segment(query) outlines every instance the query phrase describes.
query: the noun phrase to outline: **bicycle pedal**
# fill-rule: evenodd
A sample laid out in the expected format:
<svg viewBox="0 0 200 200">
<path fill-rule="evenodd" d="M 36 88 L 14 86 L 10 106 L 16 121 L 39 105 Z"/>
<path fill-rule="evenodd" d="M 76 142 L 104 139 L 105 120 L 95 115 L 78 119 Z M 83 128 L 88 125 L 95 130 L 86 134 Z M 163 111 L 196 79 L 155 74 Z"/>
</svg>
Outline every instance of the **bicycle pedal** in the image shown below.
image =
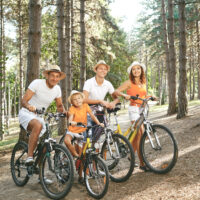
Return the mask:
<svg viewBox="0 0 200 200">
<path fill-rule="evenodd" d="M 33 166 L 27 166 L 27 170 L 28 174 L 29 177 L 33 176 L 33 172 L 34 172 Z"/>
</svg>

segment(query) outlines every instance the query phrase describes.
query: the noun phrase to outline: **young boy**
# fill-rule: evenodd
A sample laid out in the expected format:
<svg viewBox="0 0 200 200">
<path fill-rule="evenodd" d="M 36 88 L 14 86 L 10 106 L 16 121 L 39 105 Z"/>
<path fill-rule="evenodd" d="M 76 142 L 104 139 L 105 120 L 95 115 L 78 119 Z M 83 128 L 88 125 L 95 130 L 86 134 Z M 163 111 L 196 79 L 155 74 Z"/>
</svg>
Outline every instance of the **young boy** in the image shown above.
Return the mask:
<svg viewBox="0 0 200 200">
<path fill-rule="evenodd" d="M 74 157 L 77 158 L 77 162 L 82 152 L 82 148 L 80 145 L 76 145 L 76 149 L 71 143 L 71 142 L 74 137 L 79 138 L 77 139 L 83 138 L 83 141 L 86 141 L 86 136 L 84 133 L 86 129 L 87 128 L 82 127 L 78 127 L 76 126 L 78 122 L 80 122 L 86 125 L 87 125 L 87 113 L 88 113 L 94 122 L 99 125 L 103 127 L 104 127 L 104 124 L 99 122 L 99 120 L 95 117 L 87 103 L 83 103 L 84 99 L 84 94 L 75 90 L 72 90 L 72 91 L 68 99 L 68 100 L 72 105 L 69 109 L 68 114 L 69 112 L 69 121 L 70 125 L 68 128 L 67 134 L 66 135 L 64 141 L 66 145 Z M 82 170 L 80 170 L 79 173 L 79 181 L 82 182 Z"/>
</svg>

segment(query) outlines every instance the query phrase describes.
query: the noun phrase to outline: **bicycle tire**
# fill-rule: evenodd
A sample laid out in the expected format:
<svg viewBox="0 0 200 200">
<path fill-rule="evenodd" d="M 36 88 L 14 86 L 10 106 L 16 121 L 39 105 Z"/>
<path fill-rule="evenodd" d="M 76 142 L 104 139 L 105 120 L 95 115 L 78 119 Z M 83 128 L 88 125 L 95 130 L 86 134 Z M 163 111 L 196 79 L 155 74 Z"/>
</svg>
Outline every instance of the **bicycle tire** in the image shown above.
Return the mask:
<svg viewBox="0 0 200 200">
<path fill-rule="evenodd" d="M 89 195 L 96 199 L 100 199 L 104 197 L 104 196 L 107 192 L 109 183 L 109 173 L 106 165 L 103 160 L 96 155 L 91 155 L 93 156 L 89 156 L 89 160 L 86 161 L 84 168 L 84 179 L 87 191 L 88 191 Z M 99 190 L 100 188 L 100 192 Z"/>
<path fill-rule="evenodd" d="M 128 140 L 127 138 L 120 134 L 113 134 L 111 144 L 110 142 L 109 146 L 107 140 L 104 141 L 101 151 L 101 156 L 104 160 L 108 167 L 108 168 L 110 175 L 111 180 L 115 182 L 123 182 L 129 179 L 130 175 L 131 176 L 134 169 L 135 161 L 135 157 L 134 152 L 132 146 Z M 114 156 L 114 159 L 110 154 L 109 147 L 111 149 Z M 117 152 L 116 146 L 114 145 L 117 145 L 119 151 L 119 155 Z"/>
<path fill-rule="evenodd" d="M 40 179 L 42 187 L 47 196 L 52 199 L 60 199 L 65 197 L 69 192 L 70 191 L 73 184 L 74 176 L 73 161 L 70 153 L 68 149 L 59 144 L 55 144 L 51 146 L 53 150 L 49 153 L 45 153 L 42 158 L 41 160 L 40 167 Z M 48 179 L 52 181 L 52 184 L 50 184 L 46 183 L 45 179 Z"/>
<path fill-rule="evenodd" d="M 66 146 L 64 142 L 65 134 L 60 138 L 59 143 L 60 144 Z"/>
<path fill-rule="evenodd" d="M 148 136 L 146 130 L 144 133 L 141 139 L 140 147 L 140 151 L 142 155 L 143 159 L 144 162 L 149 169 L 155 173 L 159 174 L 163 174 L 167 173 L 172 170 L 172 169 L 175 165 L 178 157 L 178 148 L 177 143 L 172 133 L 169 129 L 162 125 L 157 124 L 153 124 L 152 126 L 151 124 L 152 130 L 150 136 L 155 147 L 154 150 L 152 147 Z M 157 136 L 160 146 L 159 145 L 156 141 L 156 136 Z"/>
<path fill-rule="evenodd" d="M 11 172 L 13 180 L 17 186 L 23 186 L 29 181 L 29 177 L 27 173 L 27 166 L 26 168 L 25 163 L 27 156 L 28 150 L 28 146 L 25 142 L 21 141 L 19 141 L 14 147 L 12 151 L 11 159 L 10 164 L 11 168 Z"/>
</svg>

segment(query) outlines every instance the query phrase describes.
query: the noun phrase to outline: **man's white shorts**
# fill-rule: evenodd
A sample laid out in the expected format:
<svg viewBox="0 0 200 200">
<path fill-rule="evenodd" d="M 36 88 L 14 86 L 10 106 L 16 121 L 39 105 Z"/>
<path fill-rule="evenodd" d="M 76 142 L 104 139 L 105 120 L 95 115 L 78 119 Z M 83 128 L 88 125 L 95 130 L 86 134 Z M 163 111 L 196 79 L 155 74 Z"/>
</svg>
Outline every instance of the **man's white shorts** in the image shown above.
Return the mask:
<svg viewBox="0 0 200 200">
<path fill-rule="evenodd" d="M 45 124 L 44 119 L 36 115 L 35 113 L 31 112 L 24 108 L 22 108 L 21 110 L 20 108 L 19 115 L 19 122 L 23 127 L 26 131 L 28 126 L 28 125 L 31 120 L 36 119 L 41 123 L 43 127 L 40 133 L 39 137 L 40 137 L 46 132 L 46 128 Z"/>
</svg>

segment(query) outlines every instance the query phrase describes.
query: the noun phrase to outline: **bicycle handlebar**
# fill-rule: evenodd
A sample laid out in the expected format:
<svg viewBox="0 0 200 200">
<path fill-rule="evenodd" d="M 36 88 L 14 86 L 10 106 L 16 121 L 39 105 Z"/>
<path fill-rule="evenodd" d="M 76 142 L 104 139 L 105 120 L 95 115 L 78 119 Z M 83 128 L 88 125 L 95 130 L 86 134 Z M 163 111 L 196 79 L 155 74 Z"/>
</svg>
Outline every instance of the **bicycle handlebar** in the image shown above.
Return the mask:
<svg viewBox="0 0 200 200">
<path fill-rule="evenodd" d="M 146 101 L 146 102 L 150 100 L 153 101 L 156 99 L 153 97 L 149 97 L 145 99 L 139 97 L 139 95 L 135 95 L 137 96 L 131 96 L 131 99 L 135 100 L 139 100 Z"/>
<path fill-rule="evenodd" d="M 42 115 L 43 114 L 49 117 L 48 118 L 48 119 L 55 118 L 57 121 L 58 119 L 58 118 L 62 117 L 66 117 L 66 114 L 64 113 L 45 113 L 45 108 L 41 108 L 43 109 L 36 109 L 35 113 L 36 111 L 36 114 Z"/>
<path fill-rule="evenodd" d="M 79 127 L 83 127 L 88 129 L 100 126 L 101 125 L 96 125 L 98 124 L 91 126 L 86 125 L 81 122 L 77 122 L 76 126 Z M 73 124 L 69 123 L 70 126 Z"/>
</svg>

